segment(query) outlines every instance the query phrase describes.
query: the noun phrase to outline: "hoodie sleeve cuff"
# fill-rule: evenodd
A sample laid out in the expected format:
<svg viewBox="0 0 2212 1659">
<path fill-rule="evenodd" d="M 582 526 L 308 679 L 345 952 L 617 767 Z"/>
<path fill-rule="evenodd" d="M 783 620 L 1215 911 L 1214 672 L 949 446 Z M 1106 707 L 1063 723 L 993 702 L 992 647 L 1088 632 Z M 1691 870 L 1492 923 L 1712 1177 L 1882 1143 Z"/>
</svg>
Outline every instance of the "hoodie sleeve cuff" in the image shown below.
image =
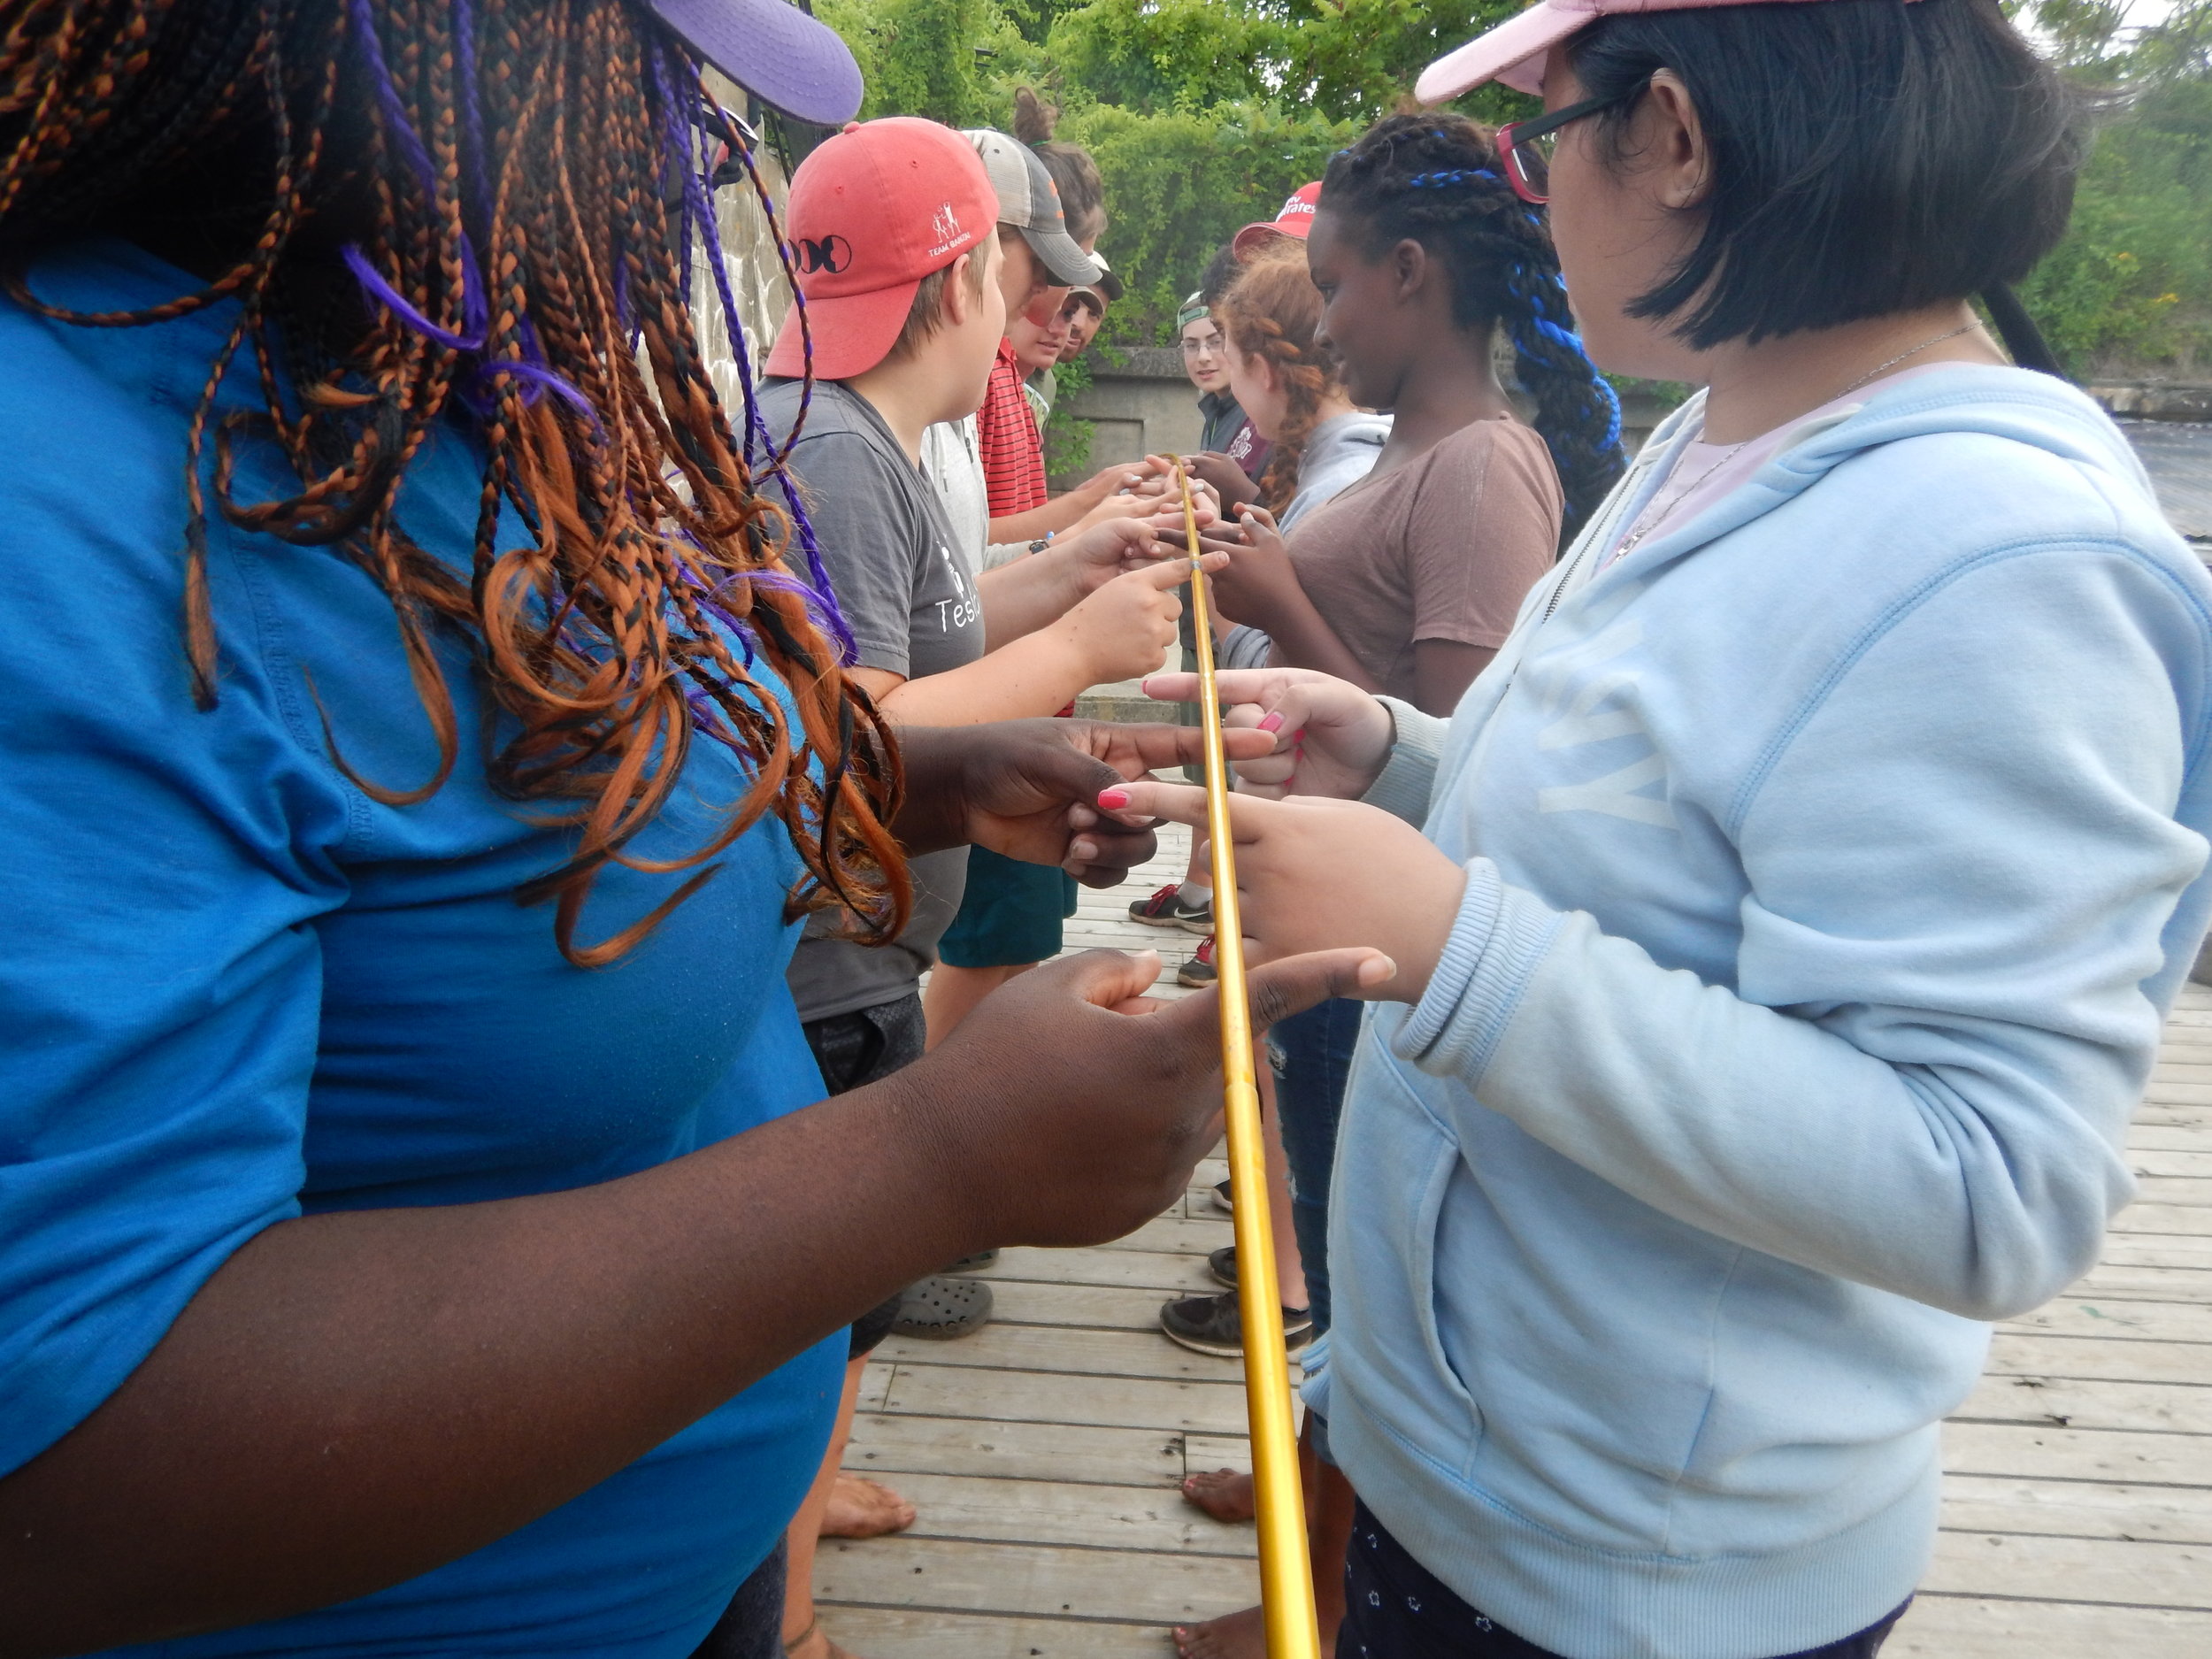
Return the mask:
<svg viewBox="0 0 2212 1659">
<path fill-rule="evenodd" d="M 1448 724 L 1398 699 L 1385 696 L 1378 698 L 1393 718 L 1395 736 L 1384 769 L 1361 799 L 1417 827 L 1425 823 Z"/>
<path fill-rule="evenodd" d="M 1564 918 L 1526 893 L 1506 885 L 1489 859 L 1477 858 L 1467 864 L 1467 883 L 1456 919 L 1425 993 L 1390 1042 L 1398 1057 L 1432 1074 L 1454 1077 L 1471 1088 L 1486 1069 L 1511 1019 L 1528 979 L 1548 949 Z"/>
<path fill-rule="evenodd" d="M 1325 1419 L 1329 1414 L 1329 1380 L 1328 1360 L 1329 1333 L 1325 1332 L 1310 1341 L 1296 1356 L 1303 1375 L 1299 1392 L 1301 1399 L 1309 1410 L 1317 1413 Z"/>
</svg>

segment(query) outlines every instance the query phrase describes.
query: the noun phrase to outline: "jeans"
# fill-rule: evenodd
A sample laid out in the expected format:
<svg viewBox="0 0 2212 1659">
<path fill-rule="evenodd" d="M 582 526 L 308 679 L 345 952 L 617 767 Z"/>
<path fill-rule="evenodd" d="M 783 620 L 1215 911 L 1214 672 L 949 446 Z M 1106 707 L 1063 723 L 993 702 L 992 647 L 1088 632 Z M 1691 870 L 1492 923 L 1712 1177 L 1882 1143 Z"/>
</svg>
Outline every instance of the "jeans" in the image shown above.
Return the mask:
<svg viewBox="0 0 2212 1659">
<path fill-rule="evenodd" d="M 1357 1506 L 1346 1567 L 1347 1613 L 1335 1647 L 1337 1659 L 1560 1659 L 1558 1655 L 1517 1636 L 1461 1599 L 1412 1558 L 1362 1503 Z M 1910 1601 L 1866 1629 L 1824 1646 L 1784 1656 L 1780 1659 L 1872 1659 Z"/>
<path fill-rule="evenodd" d="M 1271 1057 L 1275 1059 L 1279 1124 L 1290 1172 L 1294 1229 L 1302 1263 L 1316 1335 L 1329 1330 L 1331 1309 L 1326 1251 L 1329 1184 L 1348 1078 L 1365 1004 L 1338 997 L 1275 1024 L 1270 1033 Z"/>
<path fill-rule="evenodd" d="M 740 1587 L 718 1622 L 690 1659 L 785 1659 L 781 1638 L 786 1576 L 786 1542 L 780 1537 L 772 1553 Z"/>
</svg>

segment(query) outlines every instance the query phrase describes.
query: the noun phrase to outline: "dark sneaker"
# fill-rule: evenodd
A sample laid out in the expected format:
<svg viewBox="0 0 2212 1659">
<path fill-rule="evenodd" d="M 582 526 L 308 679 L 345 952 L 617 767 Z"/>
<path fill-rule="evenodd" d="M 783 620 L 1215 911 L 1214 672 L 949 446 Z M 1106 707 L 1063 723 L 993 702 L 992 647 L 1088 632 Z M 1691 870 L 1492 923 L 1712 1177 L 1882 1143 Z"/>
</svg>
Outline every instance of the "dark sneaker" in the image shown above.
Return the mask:
<svg viewBox="0 0 2212 1659">
<path fill-rule="evenodd" d="M 1233 1215 L 1234 1204 L 1233 1183 L 1227 1178 L 1212 1185 L 1211 1190 L 1215 1206 L 1225 1213 Z M 1225 1281 L 1233 1284 L 1234 1280 Z"/>
<path fill-rule="evenodd" d="M 1181 899 L 1179 884 L 1169 884 L 1144 900 L 1132 902 L 1127 907 L 1131 920 L 1146 926 L 1179 928 L 1203 935 L 1212 933 L 1211 902 L 1194 906 Z"/>
<path fill-rule="evenodd" d="M 1233 1290 L 1239 1286 L 1235 1245 L 1230 1245 L 1211 1251 L 1208 1257 L 1209 1271 L 1217 1282 Z"/>
<path fill-rule="evenodd" d="M 1178 984 L 1188 988 L 1203 988 L 1216 985 L 1218 972 L 1212 961 L 1214 941 L 1210 935 L 1201 944 L 1193 958 L 1181 964 L 1177 971 L 1176 977 Z"/>
<path fill-rule="evenodd" d="M 1171 1340 L 1194 1351 L 1222 1357 L 1240 1357 L 1242 1351 L 1241 1323 L 1237 1294 L 1233 1291 L 1215 1295 L 1189 1297 L 1164 1303 L 1159 1317 L 1164 1333 Z M 1310 1310 L 1282 1310 L 1286 1348 L 1294 1351 L 1304 1345 L 1311 1334 L 1312 1321 Z"/>
</svg>

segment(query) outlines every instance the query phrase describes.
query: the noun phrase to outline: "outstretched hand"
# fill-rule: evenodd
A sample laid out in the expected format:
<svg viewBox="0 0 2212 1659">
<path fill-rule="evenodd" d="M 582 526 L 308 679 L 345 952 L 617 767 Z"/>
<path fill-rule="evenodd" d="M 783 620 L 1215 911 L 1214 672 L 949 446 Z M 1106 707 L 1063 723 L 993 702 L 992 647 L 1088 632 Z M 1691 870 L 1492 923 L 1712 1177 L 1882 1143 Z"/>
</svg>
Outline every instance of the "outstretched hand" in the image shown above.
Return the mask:
<svg viewBox="0 0 2212 1659">
<path fill-rule="evenodd" d="M 1465 885 L 1465 872 L 1413 827 L 1384 810 L 1358 803 L 1300 796 L 1271 801 L 1237 793 L 1229 797 L 1242 931 L 1251 960 L 1264 961 L 1363 944 L 1382 950 L 1397 964 L 1396 976 L 1360 994 L 1413 1002 L 1424 993 L 1454 926 Z M 1208 820 L 1204 789 L 1146 780 L 1110 787 L 1099 797 L 1102 808 L 1190 826 L 1202 835 Z"/>
<path fill-rule="evenodd" d="M 1096 803 L 1101 790 L 1145 778 L 1153 769 L 1198 761 L 1202 756 L 1202 733 L 1195 727 L 1033 718 L 959 728 L 909 728 L 901 734 L 909 798 L 895 827 L 910 853 L 971 842 L 1024 862 L 1059 865 L 1088 887 L 1112 887 L 1156 851 L 1151 823 L 1137 812 L 1103 810 Z M 1249 730 L 1225 734 L 1225 750 L 1232 759 L 1263 756 L 1274 742 L 1271 734 Z"/>
<path fill-rule="evenodd" d="M 1371 787 L 1386 763 L 1395 732 L 1391 714 L 1374 695 L 1343 680 L 1308 669 L 1222 670 L 1216 683 L 1225 708 L 1225 736 L 1241 729 L 1268 733 L 1273 746 L 1263 755 L 1242 759 L 1243 749 L 1231 750 L 1236 772 L 1247 792 L 1274 799 L 1291 794 L 1356 800 Z M 1156 673 L 1142 681 L 1146 695 L 1166 702 L 1190 703 L 1198 697 L 1198 677 L 1191 672 Z"/>
<path fill-rule="evenodd" d="M 878 1087 L 906 1094 L 918 1114 L 914 1151 L 939 1162 L 944 1187 L 974 1211 L 968 1235 L 973 1245 L 1028 1244 L 1069 1247 L 1108 1242 L 1152 1218 L 1173 1201 L 1219 1135 L 1222 1093 L 1217 988 L 1165 1005 L 1146 997 L 1160 970 L 1156 954 L 1094 950 L 1042 964 L 994 992 L 930 1055 Z M 1375 950 L 1345 949 L 1257 966 L 1248 981 L 1255 1031 L 1333 996 L 1362 996 L 1389 979 L 1393 964 Z"/>
</svg>

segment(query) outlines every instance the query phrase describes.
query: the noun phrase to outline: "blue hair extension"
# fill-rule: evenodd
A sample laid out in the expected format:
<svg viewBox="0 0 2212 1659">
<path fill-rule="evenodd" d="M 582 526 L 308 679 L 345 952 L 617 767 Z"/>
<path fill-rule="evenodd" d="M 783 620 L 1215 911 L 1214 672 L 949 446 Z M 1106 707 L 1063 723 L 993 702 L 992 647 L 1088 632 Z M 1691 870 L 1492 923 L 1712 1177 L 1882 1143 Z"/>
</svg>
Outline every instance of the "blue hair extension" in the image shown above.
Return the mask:
<svg viewBox="0 0 2212 1659">
<path fill-rule="evenodd" d="M 756 440 L 773 457 L 767 474 L 755 474 L 756 488 L 764 485 L 766 475 L 777 478 L 793 524 L 794 536 L 806 565 L 811 584 L 792 583 L 808 595 L 810 607 L 837 645 L 841 664 L 849 666 L 858 660 L 857 643 L 836 601 L 833 588 L 809 518 L 785 465 L 790 445 L 777 452 L 757 407 L 749 351 L 707 191 L 708 175 L 703 167 L 690 167 L 687 152 L 684 180 L 687 216 L 698 223 L 733 349 L 743 403 L 743 451 L 749 470 L 752 465 Z M 699 88 L 693 109 L 702 132 L 710 131 L 712 117 L 723 114 Z M 749 174 L 754 172 L 749 150 L 741 149 L 737 134 L 726 134 L 734 154 L 743 152 Z M 688 153 L 690 124 L 686 122 L 686 149 Z"/>
<path fill-rule="evenodd" d="M 342 251 L 346 263 L 373 298 L 399 317 L 403 323 L 452 350 L 480 349 L 488 323 L 486 285 L 465 227 L 459 233 L 458 258 L 462 280 L 460 330 L 441 327 L 402 301 L 389 285 L 375 274 L 357 244 L 347 243 Z M 349 0 L 350 32 L 358 39 L 381 110 L 427 203 L 437 200 L 436 173 L 426 147 L 412 126 L 381 49 L 370 0 Z"/>
<path fill-rule="evenodd" d="M 1477 180 L 1496 183 L 1499 176 L 1486 169 L 1456 169 L 1438 171 L 1415 175 L 1407 180 L 1408 187 L 1417 188 L 1447 188 Z"/>
</svg>

